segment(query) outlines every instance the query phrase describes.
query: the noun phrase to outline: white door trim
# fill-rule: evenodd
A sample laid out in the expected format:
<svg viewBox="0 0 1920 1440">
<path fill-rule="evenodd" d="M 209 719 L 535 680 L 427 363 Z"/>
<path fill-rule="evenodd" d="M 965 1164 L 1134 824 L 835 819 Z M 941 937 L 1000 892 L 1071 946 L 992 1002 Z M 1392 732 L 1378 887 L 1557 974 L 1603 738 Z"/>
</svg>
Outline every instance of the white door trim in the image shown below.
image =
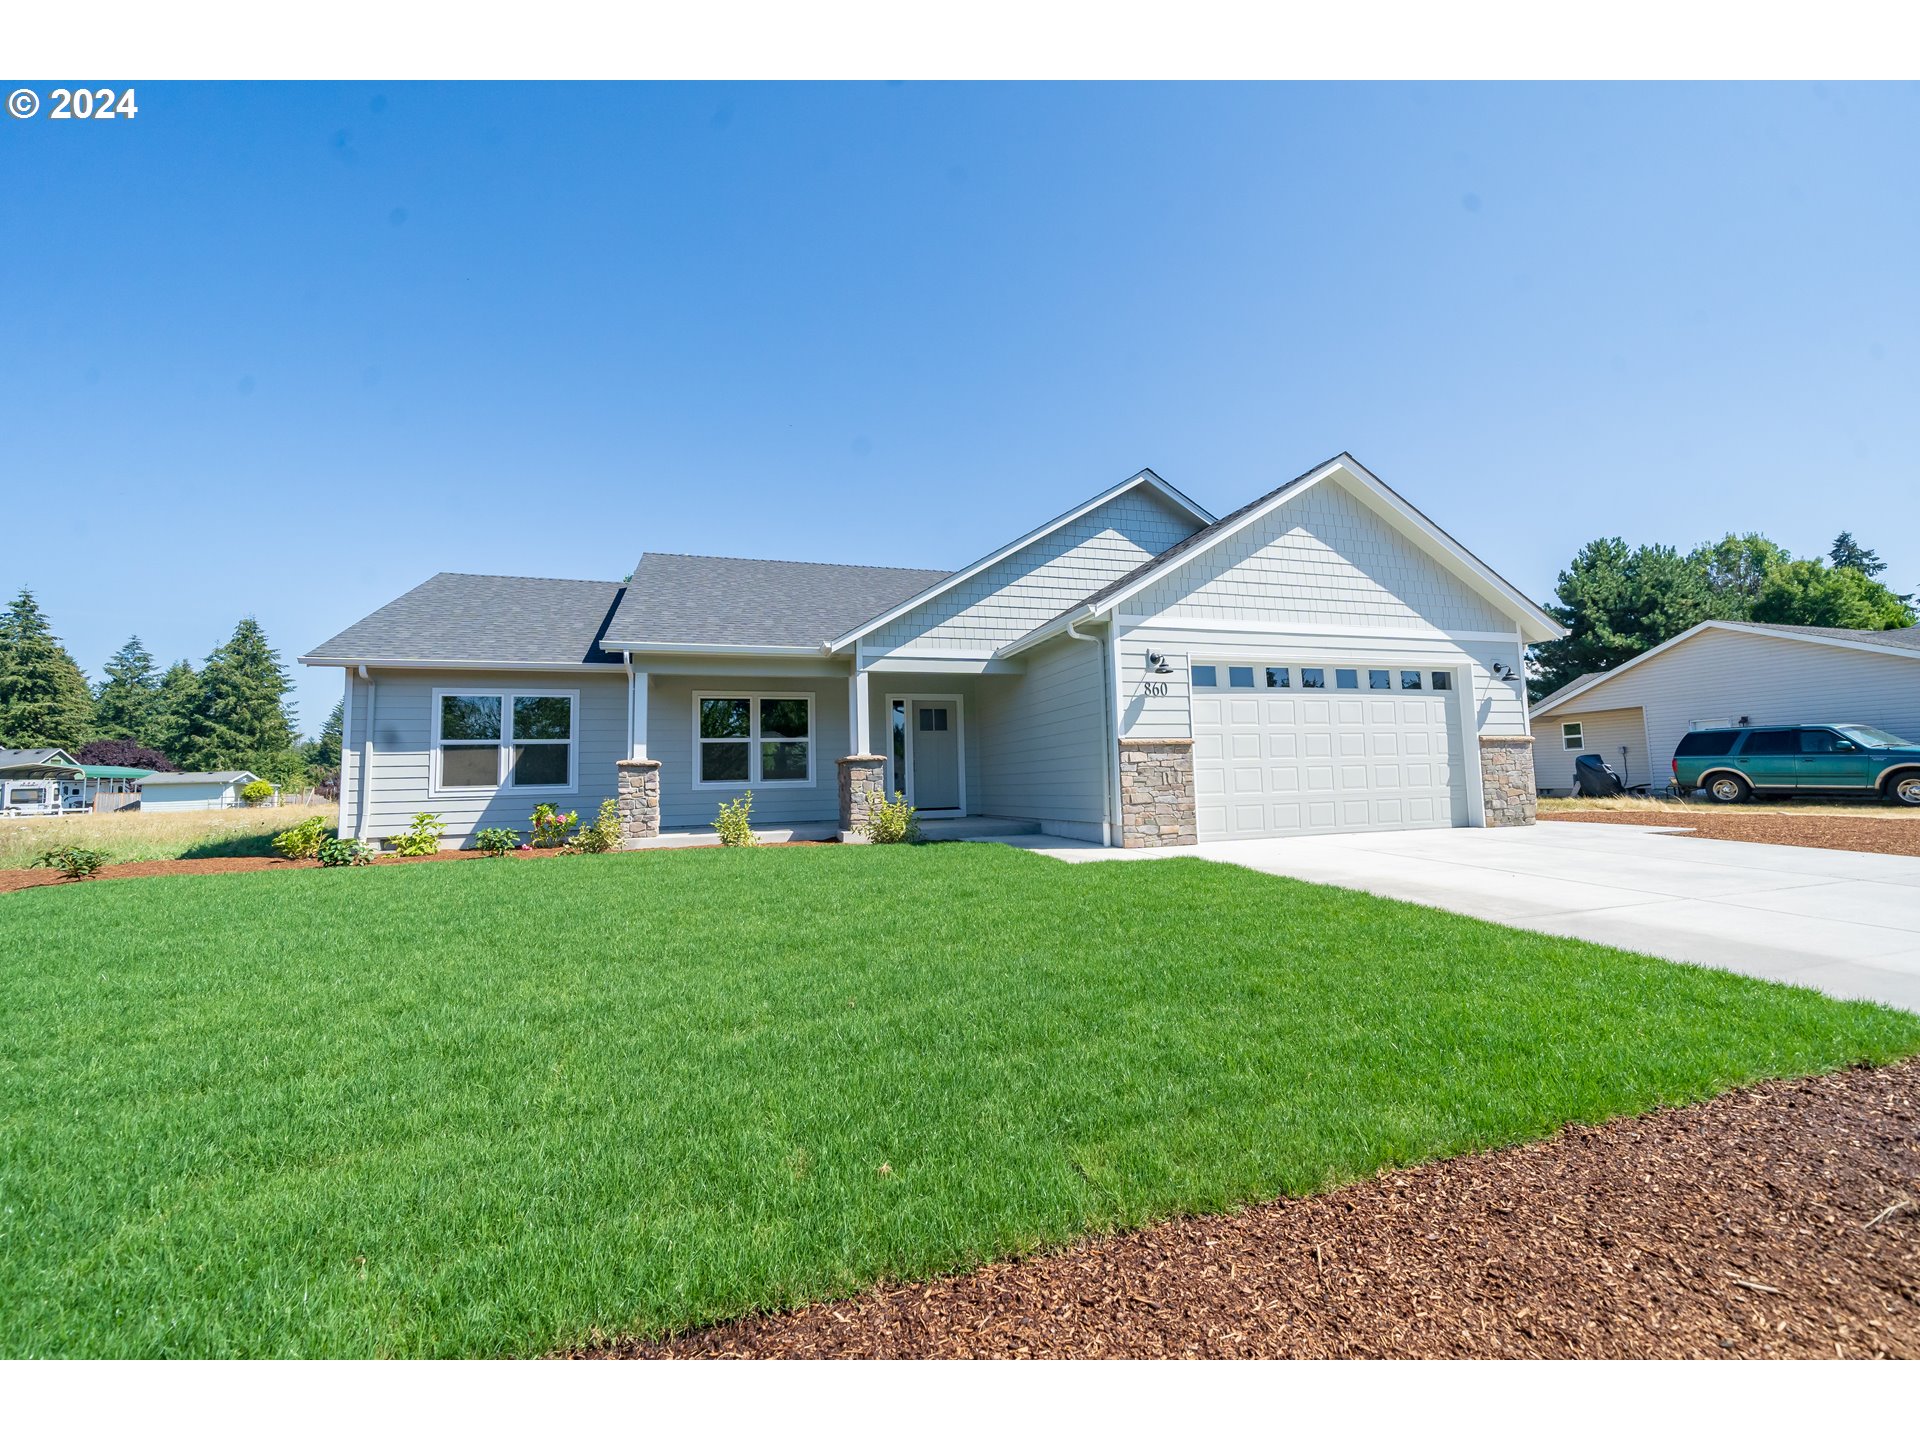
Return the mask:
<svg viewBox="0 0 1920 1440">
<path fill-rule="evenodd" d="M 967 814 L 967 791 L 964 697 L 956 694 L 889 692 L 884 697 L 884 716 L 888 743 L 885 757 L 889 776 L 888 792 L 903 792 L 912 804 L 913 751 L 915 727 L 911 722 L 911 707 L 916 702 L 950 703 L 954 708 L 960 807 L 953 809 L 924 810 L 919 813 L 932 818 L 957 818 Z M 905 776 L 896 774 L 892 743 L 891 718 L 893 705 L 897 702 L 906 704 L 909 723 L 905 725 Z"/>
</svg>

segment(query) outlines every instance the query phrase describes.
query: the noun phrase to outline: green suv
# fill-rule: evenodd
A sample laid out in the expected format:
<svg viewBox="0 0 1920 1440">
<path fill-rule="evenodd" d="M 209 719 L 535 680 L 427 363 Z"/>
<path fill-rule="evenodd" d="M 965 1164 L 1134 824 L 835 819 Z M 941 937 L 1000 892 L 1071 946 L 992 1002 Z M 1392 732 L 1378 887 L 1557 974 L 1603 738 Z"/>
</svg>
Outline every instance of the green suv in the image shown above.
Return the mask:
<svg viewBox="0 0 1920 1440">
<path fill-rule="evenodd" d="M 1920 808 L 1920 745 L 1868 725 L 1818 725 L 1703 729 L 1692 731 L 1679 742 L 1673 762 L 1674 783 L 1683 794 L 1702 787 L 1715 802 L 1738 803 L 1757 793 L 1857 795 L 1879 793 L 1899 803 Z"/>
</svg>

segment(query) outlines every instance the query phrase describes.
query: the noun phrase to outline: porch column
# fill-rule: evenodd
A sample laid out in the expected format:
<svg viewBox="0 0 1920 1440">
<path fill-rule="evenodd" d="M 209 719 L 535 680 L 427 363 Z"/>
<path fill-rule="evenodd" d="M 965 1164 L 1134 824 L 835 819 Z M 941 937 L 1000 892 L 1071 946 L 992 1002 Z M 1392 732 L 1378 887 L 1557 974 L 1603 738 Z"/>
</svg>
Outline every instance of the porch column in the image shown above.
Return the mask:
<svg viewBox="0 0 1920 1440">
<path fill-rule="evenodd" d="M 650 673 L 643 671 L 629 671 L 629 759 L 646 759 L 648 755 L 648 708 Z"/>
<path fill-rule="evenodd" d="M 871 810 L 871 797 L 876 794 L 885 795 L 885 759 L 878 755 L 855 754 L 839 758 L 838 763 L 839 838 L 842 843 L 865 843 L 867 837 L 861 832 Z"/>
<path fill-rule="evenodd" d="M 850 749 L 852 754 L 862 756 L 870 752 L 870 698 L 869 673 L 857 662 L 852 681 L 851 695 L 852 713 L 850 717 Z"/>
<path fill-rule="evenodd" d="M 624 846 L 656 837 L 660 834 L 659 761 L 642 758 L 616 761 L 617 783 L 616 802 L 620 820 L 621 839 Z"/>
</svg>

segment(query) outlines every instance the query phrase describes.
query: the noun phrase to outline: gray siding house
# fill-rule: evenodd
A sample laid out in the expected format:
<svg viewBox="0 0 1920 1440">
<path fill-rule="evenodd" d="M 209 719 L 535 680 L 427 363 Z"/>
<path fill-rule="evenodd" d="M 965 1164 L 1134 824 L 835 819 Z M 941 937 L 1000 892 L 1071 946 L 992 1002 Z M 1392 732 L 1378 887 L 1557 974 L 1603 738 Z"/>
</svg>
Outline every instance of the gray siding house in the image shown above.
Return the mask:
<svg viewBox="0 0 1920 1440">
<path fill-rule="evenodd" d="M 591 815 L 604 798 L 617 797 L 630 845 L 708 829 L 719 804 L 751 789 L 755 824 L 855 834 L 872 791 L 904 792 L 924 816 L 1016 820 L 1056 835 L 1127 847 L 1359 829 L 1530 823 L 1534 788 L 1522 674 L 1524 647 L 1562 633 L 1547 615 L 1345 453 L 1219 518 L 1146 470 L 954 572 L 646 553 L 626 583 L 439 574 L 300 658 L 346 672 L 341 832 L 383 839 L 424 809 L 443 814 L 451 842 L 491 824 L 521 829 L 541 799 Z"/>
<path fill-rule="evenodd" d="M 1920 738 L 1920 626 L 1884 632 L 1709 620 L 1610 671 L 1583 676 L 1543 698 L 1532 710 L 1537 783 L 1545 794 L 1571 794 L 1577 755 L 1599 753 L 1629 784 L 1667 785 L 1677 743 L 1693 727 L 1745 724 L 1854 723 L 1874 726 L 1903 737 Z"/>
</svg>

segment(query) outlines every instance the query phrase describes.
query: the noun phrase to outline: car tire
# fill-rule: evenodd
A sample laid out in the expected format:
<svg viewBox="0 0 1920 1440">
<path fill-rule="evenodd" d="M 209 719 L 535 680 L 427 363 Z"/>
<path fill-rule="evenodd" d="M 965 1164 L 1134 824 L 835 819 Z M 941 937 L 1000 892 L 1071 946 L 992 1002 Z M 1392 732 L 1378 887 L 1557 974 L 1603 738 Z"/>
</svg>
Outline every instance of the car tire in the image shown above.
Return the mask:
<svg viewBox="0 0 1920 1440">
<path fill-rule="evenodd" d="M 1920 771 L 1906 771 L 1891 776 L 1886 783 L 1885 792 L 1890 800 L 1909 807 L 1920 808 Z"/>
<path fill-rule="evenodd" d="M 1748 800 L 1752 793 L 1751 786 L 1740 776 L 1729 774 L 1720 774 L 1712 777 L 1705 785 L 1706 793 L 1712 801 L 1722 804 L 1739 804 Z"/>
</svg>

